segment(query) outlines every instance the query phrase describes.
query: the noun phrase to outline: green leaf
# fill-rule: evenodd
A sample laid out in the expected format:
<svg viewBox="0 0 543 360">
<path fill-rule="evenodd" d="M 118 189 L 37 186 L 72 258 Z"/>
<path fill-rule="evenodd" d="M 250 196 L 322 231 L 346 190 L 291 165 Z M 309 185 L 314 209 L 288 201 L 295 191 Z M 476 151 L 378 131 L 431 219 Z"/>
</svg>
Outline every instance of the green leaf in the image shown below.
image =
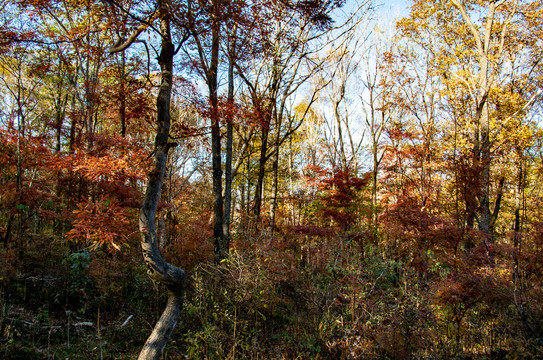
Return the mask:
<svg viewBox="0 0 543 360">
<path fill-rule="evenodd" d="M 17 207 L 16 208 L 19 210 L 29 211 L 30 209 L 29 207 L 23 204 L 19 204 L 15 206 Z"/>
</svg>

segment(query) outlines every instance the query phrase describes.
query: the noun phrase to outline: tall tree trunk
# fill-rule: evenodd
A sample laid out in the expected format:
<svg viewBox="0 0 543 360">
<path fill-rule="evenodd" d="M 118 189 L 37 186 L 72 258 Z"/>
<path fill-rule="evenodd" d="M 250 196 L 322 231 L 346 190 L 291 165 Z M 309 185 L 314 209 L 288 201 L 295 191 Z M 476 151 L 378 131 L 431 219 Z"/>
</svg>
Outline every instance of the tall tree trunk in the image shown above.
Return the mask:
<svg viewBox="0 0 543 360">
<path fill-rule="evenodd" d="M 483 114 L 481 118 L 481 167 L 482 174 L 481 179 L 482 179 L 480 199 L 481 212 L 479 228 L 487 237 L 491 241 L 490 230 L 490 161 L 491 163 L 490 154 L 490 145 L 489 136 L 490 130 L 489 123 L 488 104 L 485 100 Z"/>
<path fill-rule="evenodd" d="M 56 130 L 56 144 L 55 151 L 59 154 L 61 150 L 62 130 L 64 114 L 64 110 L 66 105 L 66 102 L 62 102 L 61 98 L 62 94 L 59 94 L 59 99 L 56 100 L 56 115 L 56 122 L 55 126 Z"/>
<path fill-rule="evenodd" d="M 126 56 L 124 50 L 121 54 L 121 67 L 119 77 L 120 86 L 119 87 L 119 114 L 121 126 L 121 137 L 126 137 L 126 100 L 125 69 Z"/>
<path fill-rule="evenodd" d="M 517 180 L 516 196 L 515 203 L 514 219 L 513 228 L 513 271 L 513 279 L 516 285 L 518 280 L 519 270 L 519 262 L 521 239 L 521 215 L 520 217 L 522 199 L 522 195 L 524 184 L 524 179 L 523 162 L 521 159 L 519 162 L 519 168 Z"/>
<path fill-rule="evenodd" d="M 369 75 L 367 88 L 369 91 L 369 114 L 366 114 L 366 123 L 370 132 L 371 140 L 372 170 L 371 201 L 372 225 L 374 233 L 377 233 L 378 223 L 377 198 L 377 193 L 379 168 L 381 161 L 383 155 L 379 156 L 379 142 L 387 119 L 384 108 L 380 113 L 381 117 L 379 122 L 377 122 L 376 117 L 377 112 L 375 104 L 376 104 L 376 100 L 374 97 L 374 88 L 373 81 Z"/>
<path fill-rule="evenodd" d="M 294 188 L 293 183 L 294 163 L 293 154 L 292 137 L 289 137 L 289 145 L 288 168 L 288 177 L 289 181 L 288 192 L 288 196 L 290 201 L 288 202 L 289 214 L 289 225 L 295 225 L 294 201 Z M 314 157 L 314 154 L 311 155 Z M 315 163 L 315 161 L 312 162 Z"/>
<path fill-rule="evenodd" d="M 262 124 L 261 135 L 261 146 L 260 150 L 259 163 L 257 183 L 255 191 L 255 198 L 253 212 L 257 225 L 260 219 L 263 193 L 263 187 L 264 181 L 267 150 L 268 137 L 270 128 L 270 120 L 267 115 Z"/>
<path fill-rule="evenodd" d="M 214 202 L 213 232 L 214 240 L 214 257 L 216 262 L 220 262 L 226 256 L 224 240 L 223 225 L 223 205 L 222 182 L 221 136 L 218 106 L 218 79 L 220 23 L 216 13 L 219 11 L 217 2 L 213 1 L 212 23 L 211 28 L 212 33 L 211 54 L 211 61 L 206 75 L 209 92 L 211 111 L 211 126 L 212 148 L 212 175 Z"/>
<path fill-rule="evenodd" d="M 17 146 L 16 151 L 17 155 L 16 170 L 16 193 L 18 210 L 17 213 L 17 241 L 18 251 L 17 251 L 19 260 L 21 260 L 23 255 L 24 248 L 22 232 L 23 224 L 23 214 L 24 208 L 18 206 L 22 204 L 22 176 L 23 172 L 22 163 L 22 156 L 21 145 L 24 134 L 25 120 L 23 112 L 22 97 L 22 86 L 18 85 L 17 102 L 18 106 L 17 111 Z"/>
<path fill-rule="evenodd" d="M 229 44 L 228 91 L 227 97 L 228 103 L 232 108 L 228 110 L 226 148 L 225 177 L 225 191 L 224 208 L 223 229 L 225 254 L 229 254 L 230 232 L 232 201 L 232 182 L 237 169 L 232 170 L 233 156 L 233 117 L 234 95 L 234 68 L 236 59 L 237 23 L 232 31 Z M 236 164 L 239 168 L 240 163 Z"/>
<path fill-rule="evenodd" d="M 253 88 L 253 102 L 258 108 L 261 119 L 261 143 L 257 183 L 255 191 L 255 199 L 253 212 L 255 219 L 257 225 L 260 219 L 264 188 L 265 166 L 268 159 L 267 155 L 268 147 L 268 138 L 271 126 L 271 122 L 277 114 L 277 110 L 276 106 L 277 96 L 281 76 L 280 71 L 279 60 L 276 56 L 273 60 L 272 74 L 269 89 L 269 99 L 260 99 L 256 92 L 256 88 Z M 261 106 L 263 101 L 265 102 L 265 106 Z"/>
<path fill-rule="evenodd" d="M 494 238 L 493 237 L 495 226 L 501 207 L 501 203 L 503 196 L 503 190 L 505 182 L 505 178 L 503 176 L 499 181 L 496 200 L 494 207 L 494 209 L 491 214 L 490 221 L 490 236 L 492 240 Z"/>
<path fill-rule="evenodd" d="M 375 234 L 377 232 L 378 222 L 377 199 L 377 184 L 378 178 L 379 164 L 377 150 L 377 144 L 374 142 L 372 145 L 372 156 L 373 160 L 372 177 L 371 197 L 372 205 L 372 223 Z"/>
<path fill-rule="evenodd" d="M 378 153 L 379 147 L 379 142 L 385 123 L 385 111 L 381 110 L 381 122 L 376 129 L 375 115 L 375 111 L 373 100 L 373 87 L 371 87 L 370 94 L 370 101 L 371 112 L 370 116 L 371 122 L 369 127 L 372 139 L 372 158 L 373 162 L 372 175 L 372 220 L 373 230 L 376 235 L 378 227 L 377 193 L 378 183 L 379 168 L 382 156 L 380 158 Z"/>
<path fill-rule="evenodd" d="M 281 135 L 282 113 L 278 113 L 280 114 L 276 114 L 276 125 L 275 148 L 272 161 L 272 201 L 270 213 L 270 232 L 273 233 L 275 226 L 275 221 L 277 205 L 278 187 L 278 178 L 279 160 L 279 156 L 281 145 Z"/>
<path fill-rule="evenodd" d="M 187 279 L 184 271 L 164 261 L 159 251 L 156 224 L 156 214 L 165 174 L 168 151 L 170 147 L 168 143 L 170 124 L 170 104 L 171 98 L 174 48 L 171 38 L 170 27 L 169 0 L 159 1 L 159 9 L 160 27 L 162 38 L 161 51 L 158 59 L 161 69 L 161 82 L 157 99 L 157 134 L 155 139 L 154 154 L 155 164 L 149 175 L 149 181 L 139 216 L 139 227 L 142 234 L 141 246 L 144 260 L 153 278 L 166 286 L 169 296 L 165 310 L 155 326 L 150 336 L 146 342 L 138 358 L 140 360 L 159 359 L 162 355 L 164 347 L 172 334 L 180 314 L 183 302 Z"/>
<path fill-rule="evenodd" d="M 252 175 L 251 156 L 248 156 L 246 160 L 247 160 L 245 165 L 246 169 L 247 176 L 246 179 L 247 180 L 246 185 L 246 193 L 245 197 L 246 203 L 246 213 L 249 217 L 251 214 L 251 209 L 252 211 L 251 204 L 251 196 L 252 178 L 251 180 Z"/>
<path fill-rule="evenodd" d="M 224 240 L 224 251 L 227 255 L 229 248 L 231 212 L 232 192 L 232 182 L 233 178 L 232 173 L 232 162 L 233 140 L 233 128 L 231 112 L 232 108 L 229 112 L 229 117 L 227 121 L 226 159 L 225 168 L 225 185 L 224 208 L 223 230 Z M 228 81 L 228 104 L 233 107 L 234 93 L 234 60 L 232 50 L 229 58 Z"/>
<path fill-rule="evenodd" d="M 341 162 L 342 169 L 343 171 L 347 171 L 348 167 L 346 154 L 345 151 L 345 147 L 342 130 L 341 119 L 341 115 L 339 110 L 339 106 L 341 102 L 343 99 L 344 93 L 341 94 L 341 98 L 337 101 L 335 103 L 334 109 L 334 113 L 338 129 L 338 138 L 340 146 Z"/>
<path fill-rule="evenodd" d="M 72 93 L 71 100 L 71 120 L 69 138 L 69 144 L 68 148 L 70 154 L 73 154 L 75 150 L 77 131 L 77 120 L 78 116 L 75 114 L 76 110 L 76 94 L 75 96 L 76 88 L 75 81 L 71 81 L 71 89 Z"/>
</svg>

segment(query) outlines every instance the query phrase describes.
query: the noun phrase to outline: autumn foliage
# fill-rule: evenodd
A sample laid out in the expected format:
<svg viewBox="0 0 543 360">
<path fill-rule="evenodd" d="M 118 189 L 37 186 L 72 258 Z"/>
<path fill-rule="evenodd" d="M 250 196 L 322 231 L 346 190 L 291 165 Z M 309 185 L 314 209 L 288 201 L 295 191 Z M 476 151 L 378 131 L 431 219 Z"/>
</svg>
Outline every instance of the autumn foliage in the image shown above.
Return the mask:
<svg viewBox="0 0 543 360">
<path fill-rule="evenodd" d="M 0 9 L 0 359 L 129 358 L 136 356 L 167 301 L 165 286 L 150 275 L 154 269 L 142 262 L 142 233 L 146 233 L 167 262 L 185 270 L 188 280 L 181 317 L 162 357 L 172 359 L 536 359 L 543 353 L 543 187 L 543 132 L 541 126 L 543 7 L 538 1 L 414 1 L 392 30 L 394 37 L 380 44 L 385 32 L 367 30 L 369 7 L 364 1 L 352 17 L 335 14 L 344 1 L 195 2 L 69 1 L 7 1 Z M 158 120 L 157 99 L 164 76 L 154 62 L 164 37 L 158 35 L 157 9 L 170 12 L 173 65 L 168 130 Z M 141 208 L 150 180 L 160 183 L 155 222 L 145 227 Z M 157 161 L 154 142 L 159 131 L 162 150 L 167 156 L 165 174 L 151 170 Z M 128 50 L 108 53 L 136 33 Z"/>
</svg>

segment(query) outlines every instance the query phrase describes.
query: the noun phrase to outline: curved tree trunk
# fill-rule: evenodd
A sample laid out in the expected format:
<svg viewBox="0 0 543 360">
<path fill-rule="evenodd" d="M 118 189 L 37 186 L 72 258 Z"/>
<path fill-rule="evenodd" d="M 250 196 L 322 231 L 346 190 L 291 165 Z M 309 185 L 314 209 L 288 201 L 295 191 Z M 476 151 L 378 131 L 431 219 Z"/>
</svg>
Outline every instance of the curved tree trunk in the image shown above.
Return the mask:
<svg viewBox="0 0 543 360">
<path fill-rule="evenodd" d="M 166 308 L 154 328 L 150 336 L 146 342 L 138 358 L 139 360 L 159 359 L 167 342 L 172 334 L 180 314 L 183 302 L 186 285 L 186 276 L 184 271 L 164 261 L 159 251 L 156 224 L 156 214 L 165 174 L 168 151 L 171 146 L 168 142 L 170 125 L 170 105 L 172 82 L 174 47 L 171 40 L 169 10 L 168 0 L 159 1 L 160 21 L 160 27 L 162 38 L 161 52 L 158 59 L 161 69 L 161 82 L 157 99 L 157 134 L 155 139 L 154 154 L 155 164 L 149 175 L 148 185 L 139 217 L 139 227 L 142 234 L 141 246 L 144 260 L 153 278 L 168 288 L 169 296 Z"/>
</svg>

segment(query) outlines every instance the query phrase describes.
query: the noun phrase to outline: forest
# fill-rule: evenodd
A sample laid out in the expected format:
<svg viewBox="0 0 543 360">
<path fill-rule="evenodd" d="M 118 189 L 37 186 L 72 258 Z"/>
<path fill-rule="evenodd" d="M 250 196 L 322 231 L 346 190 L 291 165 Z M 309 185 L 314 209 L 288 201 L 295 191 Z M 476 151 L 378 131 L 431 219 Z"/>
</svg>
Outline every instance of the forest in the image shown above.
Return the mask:
<svg viewBox="0 0 543 360">
<path fill-rule="evenodd" d="M 235 0 L 0 0 L 0 359 L 543 359 L 543 187 L 538 180 L 543 174 L 543 1 L 537 0 Z"/>
</svg>

